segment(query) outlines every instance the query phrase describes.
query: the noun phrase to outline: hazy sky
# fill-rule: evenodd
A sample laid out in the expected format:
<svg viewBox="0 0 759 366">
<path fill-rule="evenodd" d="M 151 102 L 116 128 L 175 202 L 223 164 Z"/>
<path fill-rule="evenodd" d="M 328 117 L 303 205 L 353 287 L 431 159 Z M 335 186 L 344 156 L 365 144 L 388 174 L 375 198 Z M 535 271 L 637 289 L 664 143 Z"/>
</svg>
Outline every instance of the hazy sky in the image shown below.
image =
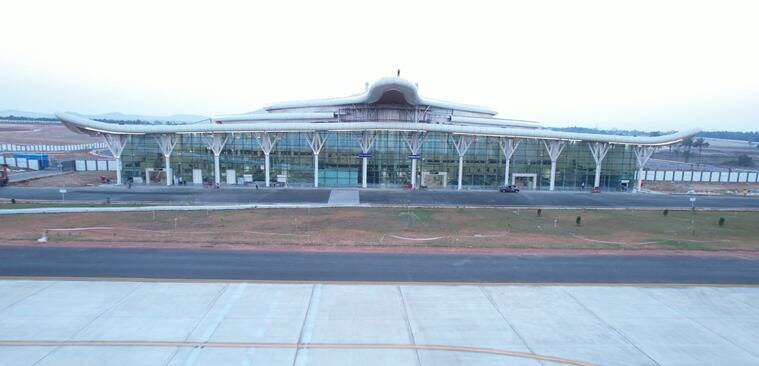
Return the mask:
<svg viewBox="0 0 759 366">
<path fill-rule="evenodd" d="M 428 97 L 487 106 L 499 110 L 499 117 L 538 120 L 550 125 L 569 125 L 666 130 L 687 128 L 759 130 L 759 1 L 632 1 L 480 2 L 472 0 L 449 2 L 376 1 L 372 2 L 282 1 L 66 1 L 7 1 L 0 4 L 0 108 L 48 112 L 61 110 L 88 113 L 117 112 L 157 115 L 184 113 L 207 115 L 247 112 L 277 101 L 343 96 L 363 91 L 365 82 L 392 75 L 400 67 L 403 77 L 419 83 L 420 94 Z"/>
</svg>

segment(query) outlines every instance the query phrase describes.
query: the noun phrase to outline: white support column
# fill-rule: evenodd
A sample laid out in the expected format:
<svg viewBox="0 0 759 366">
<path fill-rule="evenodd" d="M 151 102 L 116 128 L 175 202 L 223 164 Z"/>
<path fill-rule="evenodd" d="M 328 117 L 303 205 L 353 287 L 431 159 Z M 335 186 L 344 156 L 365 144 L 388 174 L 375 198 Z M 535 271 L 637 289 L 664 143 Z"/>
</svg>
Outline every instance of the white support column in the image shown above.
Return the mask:
<svg viewBox="0 0 759 366">
<path fill-rule="evenodd" d="M 318 187 L 319 182 L 318 179 L 318 166 L 319 162 L 318 160 L 319 154 L 329 136 L 327 133 L 323 135 L 319 132 L 315 131 L 309 135 L 309 139 L 307 141 L 312 150 L 313 154 L 314 164 L 314 187 Z"/>
<path fill-rule="evenodd" d="M 634 147 L 634 151 L 636 156 L 638 167 L 639 168 L 638 172 L 637 191 L 641 191 L 644 171 L 644 168 L 653 153 L 655 152 L 656 148 L 652 146 L 644 146 L 640 145 Z"/>
<path fill-rule="evenodd" d="M 416 189 L 417 187 L 416 181 L 417 161 L 419 157 L 424 140 L 425 132 L 416 131 L 418 132 L 407 133 L 405 137 L 405 141 L 410 150 L 411 154 L 411 189 Z"/>
<path fill-rule="evenodd" d="M 165 158 L 166 185 L 169 186 L 173 184 L 173 176 L 172 171 L 170 165 L 170 156 L 172 152 L 176 145 L 177 141 L 176 135 L 172 134 L 163 134 L 155 137 L 161 151 Z"/>
<path fill-rule="evenodd" d="M 594 188 L 600 187 L 600 178 L 601 168 L 602 162 L 605 157 L 610 149 L 611 145 L 608 143 L 595 142 L 593 143 L 589 142 L 588 146 L 593 157 L 596 165 L 595 169 L 595 173 Z"/>
<path fill-rule="evenodd" d="M 556 163 L 558 158 L 566 145 L 564 141 L 553 140 L 549 142 L 543 141 L 544 145 L 548 152 L 551 162 L 550 183 L 549 190 L 553 192 L 555 185 L 556 167 Z"/>
<path fill-rule="evenodd" d="M 505 159 L 505 163 L 504 184 L 505 186 L 509 185 L 510 160 L 517 148 L 521 142 L 521 140 L 509 138 L 501 137 L 499 140 L 499 144 Z"/>
<path fill-rule="evenodd" d="M 463 160 L 466 153 L 472 143 L 476 140 L 476 136 L 464 135 L 450 135 L 451 140 L 457 151 L 459 156 L 458 173 L 458 181 L 457 190 L 462 190 L 463 172 Z"/>
<path fill-rule="evenodd" d="M 116 184 L 121 186 L 122 182 L 122 171 L 121 156 L 124 149 L 129 138 L 129 135 L 113 134 L 104 134 L 103 136 L 109 149 L 116 161 L 116 175 L 117 180 Z"/>
<path fill-rule="evenodd" d="M 209 136 L 205 136 L 205 140 L 207 144 L 209 149 L 213 152 L 214 156 L 214 183 L 218 185 L 222 184 L 221 183 L 220 172 L 220 154 L 223 149 L 229 138 L 229 134 L 219 133 L 214 133 Z"/>
<path fill-rule="evenodd" d="M 277 141 L 280 139 L 281 135 L 277 133 L 272 134 L 268 132 L 263 132 L 255 134 L 258 141 L 261 148 L 265 155 L 265 186 L 270 188 L 270 153 L 275 146 Z"/>
<path fill-rule="evenodd" d="M 376 138 L 376 133 L 373 131 L 362 131 L 360 135 L 356 137 L 359 143 L 362 153 L 362 172 L 362 188 L 367 188 L 367 173 L 368 157 L 366 156 L 369 152 Z"/>
</svg>

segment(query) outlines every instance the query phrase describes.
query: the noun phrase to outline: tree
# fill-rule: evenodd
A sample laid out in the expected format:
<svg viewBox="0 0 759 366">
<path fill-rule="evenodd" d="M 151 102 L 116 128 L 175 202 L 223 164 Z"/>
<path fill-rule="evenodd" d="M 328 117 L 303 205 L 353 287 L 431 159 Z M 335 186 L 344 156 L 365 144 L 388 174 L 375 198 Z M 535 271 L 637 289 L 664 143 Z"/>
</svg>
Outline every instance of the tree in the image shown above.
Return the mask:
<svg viewBox="0 0 759 366">
<path fill-rule="evenodd" d="M 750 157 L 746 154 L 742 154 L 738 157 L 737 161 L 737 165 L 739 166 L 746 167 L 750 167 L 754 165 L 754 163 L 751 157 Z"/>
<path fill-rule="evenodd" d="M 704 138 L 699 138 L 694 141 L 693 141 L 691 145 L 692 147 L 696 147 L 698 148 L 699 156 L 699 163 L 703 163 L 702 156 L 702 152 L 703 148 L 709 147 L 710 144 L 707 142 L 705 142 Z"/>
<path fill-rule="evenodd" d="M 694 142 L 692 137 L 686 137 L 681 143 L 681 145 L 685 147 L 685 150 L 683 154 L 684 156 L 684 161 L 687 163 L 689 160 L 691 149 L 693 146 Z"/>
</svg>

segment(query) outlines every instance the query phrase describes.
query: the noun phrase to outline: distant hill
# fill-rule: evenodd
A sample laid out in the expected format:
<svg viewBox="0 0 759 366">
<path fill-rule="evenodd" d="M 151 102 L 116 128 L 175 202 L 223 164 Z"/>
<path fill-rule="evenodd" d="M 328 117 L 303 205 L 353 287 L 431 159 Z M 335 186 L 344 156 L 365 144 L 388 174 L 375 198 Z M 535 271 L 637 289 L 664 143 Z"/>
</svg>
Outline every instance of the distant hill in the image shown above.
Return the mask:
<svg viewBox="0 0 759 366">
<path fill-rule="evenodd" d="M 13 110 L 4 110 L 0 112 L 0 118 L 5 119 L 25 121 L 57 121 L 54 115 L 50 114 L 32 112 Z"/>
<path fill-rule="evenodd" d="M 583 133 L 591 133 L 615 135 L 634 136 L 656 136 L 672 133 L 675 131 L 651 131 L 629 130 L 624 130 L 616 129 L 606 130 L 594 128 L 578 127 L 553 127 L 550 129 L 561 131 Z M 703 131 L 695 137 L 714 138 L 759 142 L 759 131 L 750 132 L 738 131 Z"/>
<path fill-rule="evenodd" d="M 699 137 L 716 138 L 734 140 L 741 140 L 746 141 L 759 142 L 759 131 L 749 132 L 725 131 L 704 131 L 698 135 Z"/>
<path fill-rule="evenodd" d="M 186 123 L 197 122 L 208 118 L 203 116 L 187 114 L 179 114 L 167 116 L 152 116 L 128 114 L 115 112 L 111 113 L 92 115 L 83 115 L 89 118 L 100 121 L 127 122 L 131 122 L 136 123 L 140 122 L 153 123 L 163 122 Z M 58 121 L 58 119 L 52 114 L 13 110 L 4 110 L 0 112 L 0 119 L 4 119 L 24 121 Z"/>
<path fill-rule="evenodd" d="M 603 129 L 580 127 L 574 126 L 572 127 L 552 127 L 549 129 L 554 130 L 568 132 L 584 133 L 603 134 L 611 135 L 632 136 L 656 136 L 668 134 L 675 131 L 647 131 L 635 130 L 613 129 L 609 129 L 607 130 Z"/>
</svg>

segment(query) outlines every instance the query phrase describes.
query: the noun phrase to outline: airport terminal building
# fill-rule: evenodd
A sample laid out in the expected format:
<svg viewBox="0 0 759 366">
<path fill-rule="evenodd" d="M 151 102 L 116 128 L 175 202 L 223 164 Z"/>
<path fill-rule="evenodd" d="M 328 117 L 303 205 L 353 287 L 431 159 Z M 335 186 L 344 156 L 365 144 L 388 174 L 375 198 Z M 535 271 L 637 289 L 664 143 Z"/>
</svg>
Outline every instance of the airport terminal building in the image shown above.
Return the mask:
<svg viewBox="0 0 759 366">
<path fill-rule="evenodd" d="M 434 100 L 419 96 L 416 85 L 400 78 L 382 78 L 368 86 L 363 93 L 349 97 L 279 103 L 248 114 L 218 116 L 192 123 L 116 123 L 89 119 L 75 113 L 58 113 L 59 120 L 75 132 L 103 136 L 120 169 L 117 173 L 119 184 L 124 179 L 143 184 L 201 184 L 277 186 L 299 186 L 454 189 L 489 188 L 512 184 L 524 189 L 547 190 L 574 190 L 599 186 L 603 190 L 633 189 L 637 175 L 657 147 L 676 143 L 699 132 L 693 130 L 662 136 L 625 136 L 564 132 L 544 128 L 537 122 L 496 118 L 496 112 L 485 107 Z"/>
</svg>

